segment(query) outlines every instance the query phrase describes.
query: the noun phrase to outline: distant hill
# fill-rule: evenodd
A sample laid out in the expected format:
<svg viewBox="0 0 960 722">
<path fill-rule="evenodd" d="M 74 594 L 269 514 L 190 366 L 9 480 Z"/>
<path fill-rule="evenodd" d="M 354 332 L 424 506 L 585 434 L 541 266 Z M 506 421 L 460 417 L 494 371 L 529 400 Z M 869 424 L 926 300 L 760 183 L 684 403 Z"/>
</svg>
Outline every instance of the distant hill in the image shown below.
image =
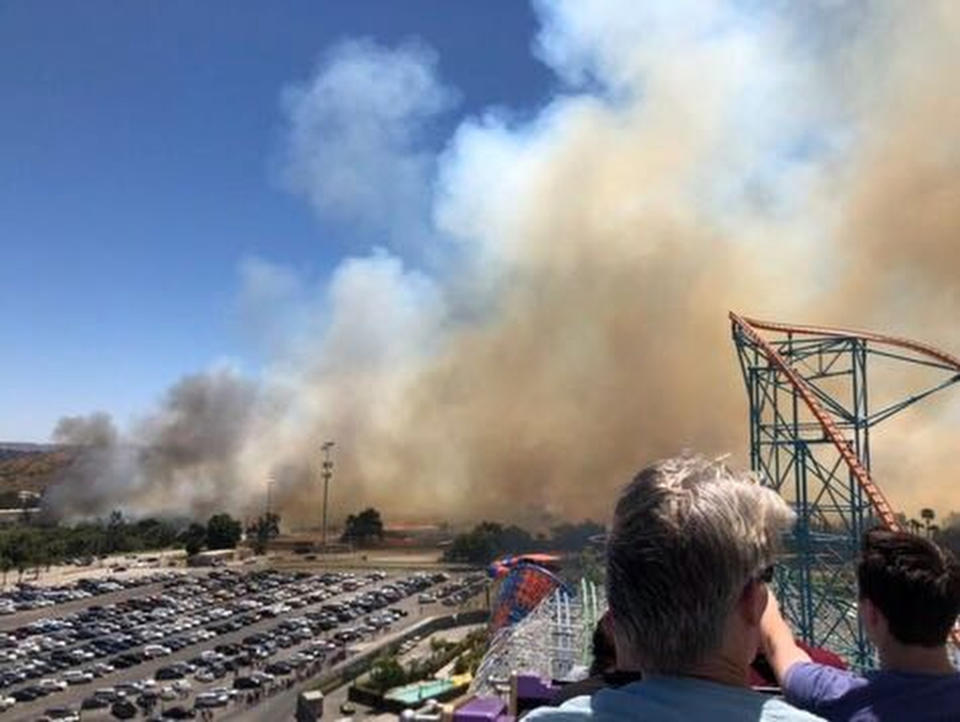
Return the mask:
<svg viewBox="0 0 960 722">
<path fill-rule="evenodd" d="M 75 460 L 78 452 L 75 448 L 57 445 L 10 442 L 0 442 L 0 492 L 10 492 L 24 490 L 42 494 L 47 486 L 57 479 L 60 473 Z"/>
</svg>

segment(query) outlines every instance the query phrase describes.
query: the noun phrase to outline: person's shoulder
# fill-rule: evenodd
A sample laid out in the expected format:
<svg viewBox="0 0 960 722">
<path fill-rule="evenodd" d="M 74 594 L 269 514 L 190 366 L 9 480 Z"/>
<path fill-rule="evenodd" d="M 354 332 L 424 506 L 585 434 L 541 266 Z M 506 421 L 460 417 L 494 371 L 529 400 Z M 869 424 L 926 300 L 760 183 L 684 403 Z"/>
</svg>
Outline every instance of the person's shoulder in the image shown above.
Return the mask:
<svg viewBox="0 0 960 722">
<path fill-rule="evenodd" d="M 760 718 L 760 722 L 823 722 L 823 718 L 798 708 L 779 698 L 772 698 L 767 701 L 763 705 Z"/>
<path fill-rule="evenodd" d="M 842 670 L 826 665 L 810 662 L 802 662 L 792 665 L 786 672 L 782 686 L 785 697 L 789 702 L 805 709 L 816 709 L 819 705 L 837 700 L 853 690 L 864 686 L 868 683 L 866 679 L 846 670 Z"/>
<path fill-rule="evenodd" d="M 542 722 L 572 722 L 590 719 L 595 716 L 591 704 L 591 698 L 587 696 L 578 696 L 567 700 L 557 707 L 545 706 L 534 709 L 524 716 L 524 720 L 538 720 Z"/>
</svg>

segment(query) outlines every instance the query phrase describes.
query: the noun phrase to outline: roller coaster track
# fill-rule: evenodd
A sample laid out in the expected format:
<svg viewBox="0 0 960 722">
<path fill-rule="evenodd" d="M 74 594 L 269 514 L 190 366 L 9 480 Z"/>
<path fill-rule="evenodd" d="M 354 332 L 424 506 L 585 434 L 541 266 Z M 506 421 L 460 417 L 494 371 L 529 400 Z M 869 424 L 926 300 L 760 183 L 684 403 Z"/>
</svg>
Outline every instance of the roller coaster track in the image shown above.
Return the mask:
<svg viewBox="0 0 960 722">
<path fill-rule="evenodd" d="M 824 326 L 783 324 L 744 317 L 730 311 L 729 317 L 733 325 L 759 349 L 771 366 L 782 373 L 822 427 L 825 437 L 837 450 L 869 501 L 879 522 L 889 530 L 902 530 L 887 499 L 858 457 L 830 414 L 826 411 L 808 382 L 787 362 L 774 346 L 761 335 L 760 330 L 791 335 L 804 335 L 861 340 L 905 350 L 934 361 L 938 367 L 960 374 L 960 358 L 929 345 L 904 338 L 851 329 Z M 953 630 L 952 641 L 960 646 L 960 625 Z"/>
<path fill-rule="evenodd" d="M 753 329 L 787 333 L 826 336 L 835 336 L 841 338 L 856 338 L 905 349 L 930 357 L 960 373 L 960 358 L 929 345 L 908 339 L 864 331 L 833 327 L 806 325 L 793 325 L 762 321 L 738 316 L 731 311 L 730 319 L 745 329 L 749 327 Z"/>
</svg>

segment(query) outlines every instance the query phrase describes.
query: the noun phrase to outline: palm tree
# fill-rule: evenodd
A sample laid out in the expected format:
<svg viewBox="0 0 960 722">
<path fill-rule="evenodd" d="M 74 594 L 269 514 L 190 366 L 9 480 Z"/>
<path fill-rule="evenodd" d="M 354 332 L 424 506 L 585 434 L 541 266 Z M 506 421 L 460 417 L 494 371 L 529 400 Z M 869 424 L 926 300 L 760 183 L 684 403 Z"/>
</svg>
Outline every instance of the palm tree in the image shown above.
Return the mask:
<svg viewBox="0 0 960 722">
<path fill-rule="evenodd" d="M 935 511 L 931 508 L 922 508 L 920 514 L 921 518 L 924 519 L 927 536 L 929 537 L 931 533 L 930 528 L 931 528 L 931 524 L 935 517 Z"/>
</svg>

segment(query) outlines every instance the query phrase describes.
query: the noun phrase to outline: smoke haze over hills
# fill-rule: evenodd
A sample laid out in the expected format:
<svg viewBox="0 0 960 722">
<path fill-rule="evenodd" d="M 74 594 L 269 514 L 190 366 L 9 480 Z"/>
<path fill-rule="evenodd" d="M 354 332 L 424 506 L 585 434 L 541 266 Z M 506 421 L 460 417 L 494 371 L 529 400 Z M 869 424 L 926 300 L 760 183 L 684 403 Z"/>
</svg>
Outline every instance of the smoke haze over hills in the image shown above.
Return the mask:
<svg viewBox="0 0 960 722">
<path fill-rule="evenodd" d="M 61 420 L 55 440 L 94 447 L 51 496 L 62 509 L 86 514 L 117 506 L 155 512 L 259 509 L 269 476 L 276 478 L 276 499 L 287 520 L 304 522 L 319 517 L 316 475 L 321 441 L 336 439 L 335 508 L 344 512 L 372 504 L 403 518 L 604 518 L 614 492 L 640 463 L 690 447 L 707 453 L 746 452 L 746 404 L 724 314 L 731 308 L 762 318 L 874 328 L 914 336 L 959 352 L 960 271 L 960 101 L 944 89 L 960 66 L 960 10 L 955 3 L 775 3 L 767 9 L 735 2 L 566 1 L 536 3 L 542 26 L 533 51 L 556 72 L 556 93 L 530 116 L 495 108 L 462 121 L 439 153 L 423 145 L 423 128 L 455 110 L 457 91 L 445 85 L 434 52 L 415 42 L 391 48 L 366 40 L 349 40 L 325 52 L 311 76 L 281 94 L 285 141 L 276 158 L 282 182 L 324 216 L 335 216 L 377 233 L 383 245 L 344 259 L 329 277 L 317 279 L 259 257 L 241 266 L 241 301 L 272 359 L 256 380 L 225 367 L 186 377 L 135 427 L 118 433 L 106 416 Z M 957 506 L 948 483 L 960 413 L 956 402 L 940 402 L 910 415 L 875 447 L 875 475 L 897 506 Z M 907 463 L 895 446 L 905 439 L 923 451 Z"/>
</svg>

